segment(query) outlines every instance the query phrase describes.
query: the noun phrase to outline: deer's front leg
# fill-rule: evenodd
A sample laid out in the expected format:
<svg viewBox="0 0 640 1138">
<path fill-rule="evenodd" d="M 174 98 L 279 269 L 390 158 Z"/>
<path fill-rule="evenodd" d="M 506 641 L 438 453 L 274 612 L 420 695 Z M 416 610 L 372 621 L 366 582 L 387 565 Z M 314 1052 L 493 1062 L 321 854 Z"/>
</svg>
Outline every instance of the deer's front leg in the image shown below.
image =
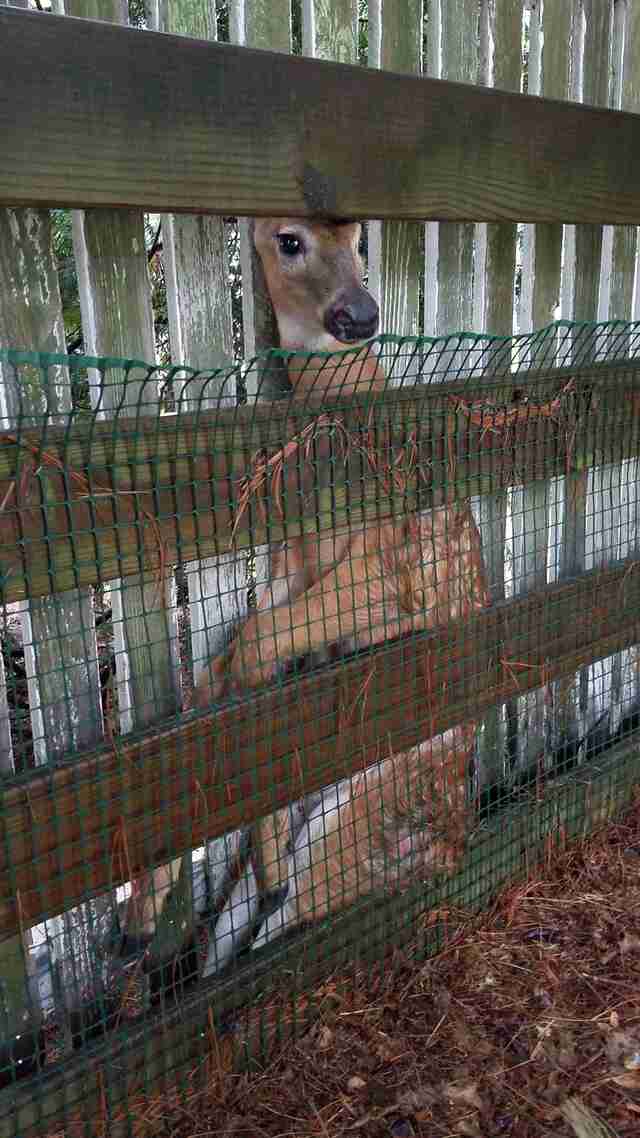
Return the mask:
<svg viewBox="0 0 640 1138">
<path fill-rule="evenodd" d="M 383 604 L 384 585 L 379 554 L 352 550 L 292 603 L 270 610 L 255 613 L 243 627 L 232 646 L 229 661 L 232 684 L 238 688 L 252 688 L 271 681 L 279 663 L 301 656 L 347 639 L 375 642 L 395 633 L 395 628 L 385 627 Z"/>
</svg>

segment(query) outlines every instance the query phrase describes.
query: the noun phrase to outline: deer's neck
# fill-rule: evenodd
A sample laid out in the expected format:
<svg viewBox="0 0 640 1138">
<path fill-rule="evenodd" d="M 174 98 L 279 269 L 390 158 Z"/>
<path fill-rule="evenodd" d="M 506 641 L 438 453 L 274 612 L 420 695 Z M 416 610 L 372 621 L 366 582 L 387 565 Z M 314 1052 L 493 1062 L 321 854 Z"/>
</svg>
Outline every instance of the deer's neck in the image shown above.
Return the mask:
<svg viewBox="0 0 640 1138">
<path fill-rule="evenodd" d="M 295 357 L 289 362 L 288 373 L 295 397 L 315 400 L 333 396 L 347 397 L 356 393 L 363 394 L 384 390 L 386 378 L 375 356 L 365 344 L 360 350 L 350 354 L 344 362 L 335 362 L 333 358 L 326 358 L 319 356 L 306 357 L 299 360 Z M 304 349 L 296 348 L 295 352 L 304 352 Z"/>
</svg>

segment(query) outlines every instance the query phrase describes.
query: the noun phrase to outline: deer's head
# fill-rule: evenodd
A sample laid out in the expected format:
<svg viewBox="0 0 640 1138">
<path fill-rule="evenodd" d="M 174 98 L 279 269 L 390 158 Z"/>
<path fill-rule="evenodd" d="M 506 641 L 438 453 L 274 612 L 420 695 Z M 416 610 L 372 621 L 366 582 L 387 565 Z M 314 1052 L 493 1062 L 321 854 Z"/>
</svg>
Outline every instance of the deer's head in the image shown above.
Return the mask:
<svg viewBox="0 0 640 1138">
<path fill-rule="evenodd" d="M 375 335 L 379 319 L 378 305 L 363 284 L 364 269 L 359 252 L 361 224 L 353 221 L 329 221 L 272 218 L 255 220 L 254 229 L 255 246 L 263 264 L 267 285 L 277 318 L 282 347 L 293 350 L 320 351 L 336 351 L 359 344 Z"/>
</svg>

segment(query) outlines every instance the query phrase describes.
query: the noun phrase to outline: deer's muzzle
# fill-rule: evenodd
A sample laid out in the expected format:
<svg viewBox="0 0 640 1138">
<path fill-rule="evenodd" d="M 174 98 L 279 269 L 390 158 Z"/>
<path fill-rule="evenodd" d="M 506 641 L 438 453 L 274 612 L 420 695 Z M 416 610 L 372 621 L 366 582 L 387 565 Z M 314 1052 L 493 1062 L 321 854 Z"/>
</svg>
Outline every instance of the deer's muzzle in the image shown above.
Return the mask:
<svg viewBox="0 0 640 1138">
<path fill-rule="evenodd" d="M 352 344 L 371 338 L 377 331 L 379 319 L 379 309 L 375 300 L 363 286 L 342 291 L 335 297 L 325 314 L 324 321 L 325 328 L 338 342 Z"/>
</svg>

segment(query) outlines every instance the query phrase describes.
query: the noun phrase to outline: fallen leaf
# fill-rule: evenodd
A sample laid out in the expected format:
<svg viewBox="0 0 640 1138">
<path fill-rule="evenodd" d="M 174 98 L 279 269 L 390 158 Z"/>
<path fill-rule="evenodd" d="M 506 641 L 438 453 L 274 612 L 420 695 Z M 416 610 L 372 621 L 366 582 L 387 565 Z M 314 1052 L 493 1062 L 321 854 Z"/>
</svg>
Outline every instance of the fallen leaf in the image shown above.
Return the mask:
<svg viewBox="0 0 640 1138">
<path fill-rule="evenodd" d="M 357 1075 L 350 1078 L 347 1083 L 347 1090 L 351 1093 L 355 1093 L 366 1087 L 366 1081 Z"/>
<path fill-rule="evenodd" d="M 445 1088 L 445 1092 L 448 1098 L 452 1102 L 462 1102 L 470 1106 L 479 1111 L 483 1111 L 483 1104 L 478 1092 L 477 1083 L 460 1083 L 462 1084 L 450 1083 Z"/>
<path fill-rule="evenodd" d="M 606 1050 L 607 1058 L 614 1067 L 623 1067 L 630 1069 L 628 1064 L 632 1063 L 635 1070 L 635 1056 L 640 1056 L 640 1045 L 637 1032 L 617 1030 L 613 1032 L 607 1041 Z"/>
</svg>

